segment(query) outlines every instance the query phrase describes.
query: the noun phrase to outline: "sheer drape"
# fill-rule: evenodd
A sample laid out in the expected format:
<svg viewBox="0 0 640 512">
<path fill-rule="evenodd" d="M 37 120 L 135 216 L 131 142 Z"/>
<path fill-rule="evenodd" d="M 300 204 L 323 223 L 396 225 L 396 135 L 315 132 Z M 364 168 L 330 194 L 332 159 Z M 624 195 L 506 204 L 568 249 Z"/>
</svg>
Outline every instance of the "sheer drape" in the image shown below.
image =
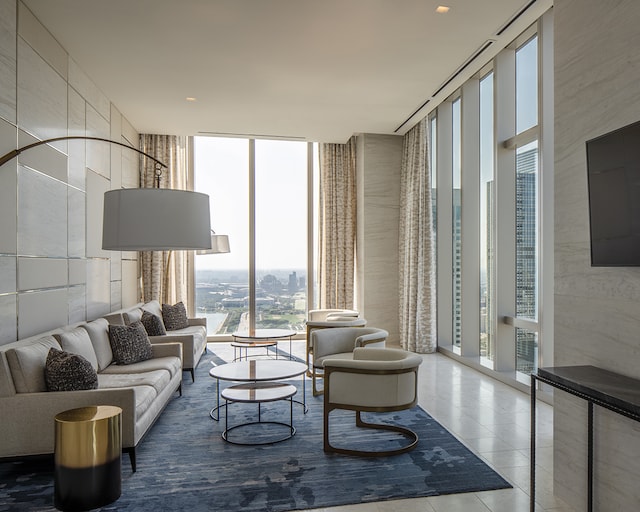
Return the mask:
<svg viewBox="0 0 640 512">
<path fill-rule="evenodd" d="M 320 149 L 319 246 L 319 284 L 320 292 L 319 308 L 337 308 L 352 309 L 354 304 L 354 287 L 356 240 L 356 143 L 353 137 L 345 144 L 322 144 Z"/>
<path fill-rule="evenodd" d="M 399 255 L 400 339 L 402 347 L 408 350 L 421 353 L 433 352 L 437 349 L 436 324 L 435 253 L 434 248 L 435 242 L 432 224 L 431 188 L 429 168 L 427 137 L 427 122 L 425 118 L 404 136 L 401 175 L 401 197 Z"/>
<path fill-rule="evenodd" d="M 142 300 L 146 302 L 154 299 L 164 303 L 173 304 L 181 300 L 186 304 L 188 300 L 187 284 L 188 280 L 188 259 L 186 251 L 145 251 L 140 253 L 142 284 Z M 164 169 L 160 182 L 160 188 L 166 188 L 187 190 L 189 182 L 188 177 L 189 170 L 188 163 L 188 138 L 183 136 L 157 135 L 144 134 L 140 136 L 140 149 L 166 164 L 169 169 Z M 144 158 L 140 181 L 140 187 L 151 188 L 156 186 L 156 167 L 154 161 Z"/>
</svg>

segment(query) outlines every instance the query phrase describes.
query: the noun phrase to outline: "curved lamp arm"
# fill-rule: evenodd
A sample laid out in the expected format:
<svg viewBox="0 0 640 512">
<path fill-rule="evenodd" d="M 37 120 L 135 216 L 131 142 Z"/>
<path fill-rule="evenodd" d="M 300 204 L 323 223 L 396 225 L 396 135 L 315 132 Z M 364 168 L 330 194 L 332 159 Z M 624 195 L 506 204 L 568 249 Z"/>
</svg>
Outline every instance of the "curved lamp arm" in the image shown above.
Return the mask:
<svg viewBox="0 0 640 512">
<path fill-rule="evenodd" d="M 119 142 L 104 138 L 85 136 L 66 136 L 62 137 L 58 137 L 35 142 L 21 148 L 15 149 L 0 157 L 0 166 L 4 165 L 7 162 L 16 157 L 21 153 L 34 147 L 54 142 L 65 140 L 71 140 L 78 139 L 99 141 L 121 146 L 134 151 L 150 159 L 163 168 L 167 168 L 167 165 L 148 154 L 132 146 Z"/>
</svg>

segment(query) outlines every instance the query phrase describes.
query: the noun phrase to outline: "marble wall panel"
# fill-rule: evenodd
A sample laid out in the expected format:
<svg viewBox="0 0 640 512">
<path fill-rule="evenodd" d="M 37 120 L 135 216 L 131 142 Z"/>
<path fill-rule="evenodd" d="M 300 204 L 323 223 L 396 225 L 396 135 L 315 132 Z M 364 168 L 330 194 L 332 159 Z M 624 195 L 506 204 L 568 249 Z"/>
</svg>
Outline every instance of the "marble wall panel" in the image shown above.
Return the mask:
<svg viewBox="0 0 640 512">
<path fill-rule="evenodd" d="M 17 130 L 15 124 L 11 123 L 0 118 L 0 154 L 3 155 L 17 148 Z"/>
<path fill-rule="evenodd" d="M 122 155 L 121 180 L 121 188 L 137 188 L 140 186 L 139 171 L 139 155 L 137 152 L 124 150 L 121 154 Z M 136 143 L 135 147 L 137 147 Z"/>
<path fill-rule="evenodd" d="M 91 79 L 85 73 L 71 57 L 69 60 L 69 84 L 104 118 L 108 121 L 110 120 L 110 101 Z"/>
<path fill-rule="evenodd" d="M 121 281 L 111 281 L 111 310 L 117 310 L 122 308 L 122 285 Z"/>
<path fill-rule="evenodd" d="M 111 252 L 102 250 L 102 231 L 104 200 L 104 193 L 110 189 L 109 181 L 105 178 L 91 171 L 87 171 L 86 214 L 86 253 L 87 257 L 99 257 L 108 258 Z"/>
<path fill-rule="evenodd" d="M 24 258 L 22 257 L 18 259 L 18 291 L 25 291 L 46 288 L 60 287 L 67 286 L 68 282 L 68 270 L 67 259 L 45 258 Z"/>
<path fill-rule="evenodd" d="M 66 325 L 68 321 L 68 288 L 60 289 L 22 293 L 18 294 L 18 334 L 19 338 L 23 338 L 36 335 L 43 332 Z"/>
<path fill-rule="evenodd" d="M 18 200 L 18 250 L 20 255 L 55 257 L 67 257 L 67 189 L 66 185 L 49 177 L 22 167 L 19 169 Z"/>
<path fill-rule="evenodd" d="M 127 260 L 122 260 L 122 307 L 124 308 L 132 306 L 140 302 L 140 296 L 138 290 L 138 265 L 137 261 Z"/>
<path fill-rule="evenodd" d="M 19 127 L 41 139 L 45 139 L 64 136 L 67 134 L 67 86 L 65 80 L 50 66 L 27 44 L 22 39 L 18 39 L 18 93 L 17 103 Z M 55 144 L 66 154 L 66 143 Z"/>
<path fill-rule="evenodd" d="M 69 259 L 69 279 L 68 281 L 70 286 L 78 285 L 82 285 L 86 284 L 87 278 L 87 260 L 81 259 Z"/>
<path fill-rule="evenodd" d="M 122 266 L 121 253 L 118 251 L 111 251 L 111 281 L 120 281 L 122 278 Z"/>
<path fill-rule="evenodd" d="M 615 9 L 596 0 L 559 0 L 554 3 L 555 32 L 555 236 L 554 365 L 591 364 L 639 378 L 640 340 L 636 334 L 640 328 L 640 268 L 595 268 L 590 266 L 585 141 L 640 119 L 640 55 L 636 50 L 640 43 L 637 21 L 640 17 L 640 4 L 629 0 L 617 3 Z M 596 429 L 599 433 L 596 443 L 595 483 L 596 509 L 633 510 L 640 501 L 640 490 L 636 484 L 640 476 L 640 442 L 637 434 L 638 426 L 598 411 Z M 585 510 L 586 480 L 585 409 L 573 411 L 561 393 L 556 393 L 554 412 L 554 491 L 577 510 Z"/>
<path fill-rule="evenodd" d="M 87 318 L 86 313 L 86 286 L 82 285 L 68 287 L 68 297 L 69 301 L 68 306 L 69 307 L 68 314 L 68 323 L 72 324 L 84 321 Z"/>
<path fill-rule="evenodd" d="M 68 189 L 68 256 L 71 258 L 81 258 L 85 257 L 86 243 L 85 245 L 86 235 L 86 193 L 70 187 Z"/>
<path fill-rule="evenodd" d="M 86 296 L 87 318 L 91 320 L 110 312 L 111 296 L 110 267 L 110 263 L 108 259 L 91 259 L 87 261 L 87 277 Z"/>
<path fill-rule="evenodd" d="M 16 291 L 17 264 L 16 257 L 10 256 L 0 256 L 0 294 L 15 293 Z"/>
<path fill-rule="evenodd" d="M 13 342 L 13 341 L 17 340 L 17 294 L 11 294 L 9 295 L 0 295 L 0 345 Z"/>
<path fill-rule="evenodd" d="M 0 0 L 0 117 L 1 117 L 12 123 L 16 123 L 16 113 L 17 99 L 16 90 L 17 60 L 16 41 L 17 25 L 16 4 L 15 0 Z"/>
<path fill-rule="evenodd" d="M 29 167 L 63 182 L 67 182 L 67 155 L 61 152 L 58 148 L 48 144 L 43 144 L 22 153 L 18 156 L 18 160 L 19 164 Z M 39 140 L 19 129 L 18 136 L 18 142 L 20 148 L 36 142 Z"/>
<path fill-rule="evenodd" d="M 18 173 L 17 162 L 15 159 L 3 165 L 0 175 L 0 253 L 9 254 L 17 254 L 17 191 Z"/>
<path fill-rule="evenodd" d="M 86 140 L 70 140 L 68 143 L 68 183 L 73 186 L 81 190 L 85 190 L 86 186 L 85 178 L 86 170 Z M 86 130 L 86 105 L 84 99 L 73 89 L 68 87 L 68 125 L 69 135 L 85 136 Z"/>
<path fill-rule="evenodd" d="M 113 145 L 106 142 L 98 141 L 86 141 L 86 157 L 87 167 L 106 178 L 110 178 L 110 156 Z M 86 136 L 110 139 L 111 135 L 109 127 L 109 122 L 98 113 L 91 105 L 86 104 Z"/>
<path fill-rule="evenodd" d="M 111 188 L 114 189 L 121 188 L 122 180 L 122 152 L 133 152 L 117 145 L 111 145 L 111 168 L 110 172 L 111 182 Z M 122 138 L 122 116 L 115 106 L 111 104 L 111 127 L 110 139 L 118 142 L 125 143 Z"/>
<path fill-rule="evenodd" d="M 22 2 L 19 2 L 19 16 L 18 35 L 24 40 L 66 81 L 68 74 L 68 55 L 64 49 L 51 34 Z"/>
</svg>

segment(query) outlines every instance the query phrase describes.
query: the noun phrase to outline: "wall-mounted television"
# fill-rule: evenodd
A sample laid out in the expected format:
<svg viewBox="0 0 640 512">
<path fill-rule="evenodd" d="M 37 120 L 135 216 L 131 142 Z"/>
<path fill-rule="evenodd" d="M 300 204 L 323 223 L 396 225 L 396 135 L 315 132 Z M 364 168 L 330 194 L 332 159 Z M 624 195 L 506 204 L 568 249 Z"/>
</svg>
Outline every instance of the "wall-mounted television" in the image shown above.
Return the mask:
<svg viewBox="0 0 640 512">
<path fill-rule="evenodd" d="M 591 251 L 591 266 L 640 266 L 640 121 L 586 142 L 588 178 L 589 210 Z"/>
</svg>

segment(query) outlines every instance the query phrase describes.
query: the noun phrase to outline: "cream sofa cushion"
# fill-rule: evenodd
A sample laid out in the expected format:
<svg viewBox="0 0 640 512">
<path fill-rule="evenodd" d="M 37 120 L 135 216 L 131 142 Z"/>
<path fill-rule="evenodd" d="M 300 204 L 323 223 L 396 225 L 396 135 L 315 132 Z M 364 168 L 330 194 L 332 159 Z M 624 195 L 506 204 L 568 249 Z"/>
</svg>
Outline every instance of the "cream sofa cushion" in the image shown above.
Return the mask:
<svg viewBox="0 0 640 512">
<path fill-rule="evenodd" d="M 98 366 L 98 372 L 102 371 L 112 363 L 113 355 L 108 333 L 108 328 L 109 324 L 105 318 L 99 318 L 81 326 L 83 328 L 88 332 L 93 348 L 95 352 Z"/>
<path fill-rule="evenodd" d="M 72 330 L 55 335 L 64 351 L 83 356 L 88 361 L 97 372 L 98 368 L 98 362 L 97 357 L 87 330 L 81 327 L 77 327 Z"/>
<path fill-rule="evenodd" d="M 27 345 L 11 349 L 6 352 L 6 356 L 17 393 L 27 393 L 46 392 L 47 388 L 45 378 L 45 369 L 47 356 L 50 348 L 55 348 L 61 351 L 61 346 L 53 335 L 49 335 L 39 339 Z"/>
</svg>

